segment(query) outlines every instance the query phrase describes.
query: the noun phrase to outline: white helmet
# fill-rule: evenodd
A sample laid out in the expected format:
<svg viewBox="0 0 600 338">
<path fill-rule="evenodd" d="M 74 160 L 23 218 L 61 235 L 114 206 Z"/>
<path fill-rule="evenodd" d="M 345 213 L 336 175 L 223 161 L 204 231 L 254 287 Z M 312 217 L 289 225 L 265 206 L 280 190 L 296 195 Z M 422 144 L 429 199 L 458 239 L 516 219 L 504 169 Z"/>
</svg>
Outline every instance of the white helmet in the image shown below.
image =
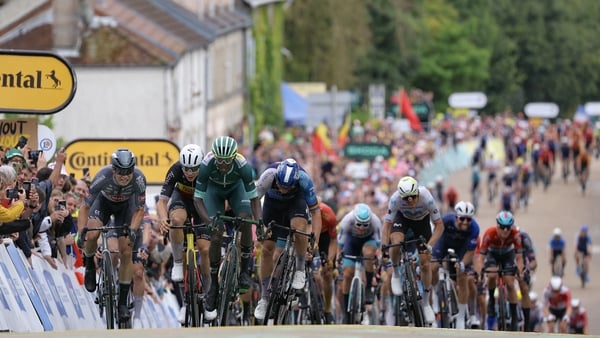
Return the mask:
<svg viewBox="0 0 600 338">
<path fill-rule="evenodd" d="M 179 158 L 181 163 L 183 167 L 189 168 L 198 167 L 200 164 L 204 156 L 204 154 L 200 146 L 195 144 L 188 144 L 181 149 Z"/>
<path fill-rule="evenodd" d="M 537 301 L 538 297 L 537 293 L 533 291 L 530 291 L 529 294 L 530 301 Z"/>
<path fill-rule="evenodd" d="M 576 298 L 573 298 L 571 301 L 571 307 L 579 307 L 581 303 L 580 299 Z"/>
<path fill-rule="evenodd" d="M 559 291 L 561 289 L 562 285 L 562 278 L 558 276 L 552 276 L 550 282 L 550 284 L 551 290 L 555 291 Z"/>
<path fill-rule="evenodd" d="M 400 179 L 398 183 L 397 188 L 400 194 L 400 197 L 404 198 L 410 196 L 416 196 L 418 193 L 418 183 L 413 177 L 409 176 L 405 176 Z"/>
<path fill-rule="evenodd" d="M 553 233 L 554 236 L 561 236 L 562 234 L 562 233 L 561 229 L 557 227 L 558 228 L 554 228 Z"/>
<path fill-rule="evenodd" d="M 472 218 L 473 217 L 475 213 L 475 209 L 473 204 L 469 202 L 461 201 L 459 201 L 455 206 L 454 210 L 455 210 L 457 216 L 462 217 L 468 217 Z"/>
</svg>

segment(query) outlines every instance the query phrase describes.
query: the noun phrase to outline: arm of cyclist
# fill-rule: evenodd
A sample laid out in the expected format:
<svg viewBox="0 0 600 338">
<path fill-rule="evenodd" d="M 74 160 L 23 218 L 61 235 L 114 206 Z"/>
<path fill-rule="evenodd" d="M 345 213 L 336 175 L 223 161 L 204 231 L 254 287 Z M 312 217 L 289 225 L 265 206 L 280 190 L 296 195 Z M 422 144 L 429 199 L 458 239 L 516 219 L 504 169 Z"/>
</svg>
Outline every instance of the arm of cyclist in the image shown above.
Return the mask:
<svg viewBox="0 0 600 338">
<path fill-rule="evenodd" d="M 168 199 L 170 199 L 166 196 L 160 195 L 158 200 L 156 204 L 156 211 L 158 219 L 157 221 L 158 223 L 159 229 L 163 232 L 167 231 L 170 227 L 169 217 L 167 208 L 168 204 Z"/>
<path fill-rule="evenodd" d="M 130 228 L 133 232 L 138 230 L 143 220 L 144 216 L 144 208 L 142 207 L 137 207 L 131 219 Z"/>
<path fill-rule="evenodd" d="M 431 253 L 432 248 L 437 242 L 443 233 L 444 231 L 444 225 L 441 219 L 442 218 L 440 218 L 435 221 L 433 221 L 434 227 L 431 238 L 430 239 L 427 244 L 428 248 L 428 249 Z"/>
</svg>

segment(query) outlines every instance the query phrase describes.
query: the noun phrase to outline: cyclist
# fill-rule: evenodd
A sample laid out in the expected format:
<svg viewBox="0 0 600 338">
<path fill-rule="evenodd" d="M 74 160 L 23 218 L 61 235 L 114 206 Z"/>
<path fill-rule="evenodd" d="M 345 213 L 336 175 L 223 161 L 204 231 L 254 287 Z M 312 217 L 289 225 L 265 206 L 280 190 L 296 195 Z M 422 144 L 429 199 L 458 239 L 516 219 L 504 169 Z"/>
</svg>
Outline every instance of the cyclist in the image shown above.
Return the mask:
<svg viewBox="0 0 600 338">
<path fill-rule="evenodd" d="M 218 213 L 224 214 L 226 200 L 237 217 L 260 219 L 260 204 L 253 175 L 253 169 L 244 156 L 238 153 L 237 143 L 233 138 L 226 136 L 219 136 L 212 143 L 211 151 L 207 153 L 200 164 L 194 192 L 194 205 L 203 222 L 207 224 Z M 217 313 L 216 304 L 218 293 L 218 273 L 221 262 L 221 251 L 223 239 L 222 229 L 213 229 L 209 250 L 210 272 L 210 286 L 206 302 L 205 317 L 207 321 L 215 320 Z M 251 256 L 254 246 L 252 235 L 252 226 L 245 224 L 240 227 L 241 235 L 241 245 L 239 285 L 241 293 L 245 293 L 252 284 L 249 268 Z"/>
<path fill-rule="evenodd" d="M 518 280 L 521 296 L 521 307 L 523 312 L 524 326 L 526 333 L 531 329 L 530 320 L 530 315 L 533 305 L 530 296 L 530 292 L 531 272 L 535 271 L 537 267 L 537 263 L 535 249 L 530 235 L 521 228 L 517 227 L 521 238 L 523 250 L 523 257 L 525 269 L 524 273 L 517 276 L 517 282 Z"/>
<path fill-rule="evenodd" d="M 582 192 L 585 192 L 586 188 L 586 184 L 589 177 L 590 171 L 590 162 L 591 164 L 590 154 L 584 148 L 575 159 L 575 163 L 577 170 L 576 170 L 580 185 Z"/>
<path fill-rule="evenodd" d="M 555 228 L 553 231 L 553 235 L 549 242 L 550 256 L 550 265 L 552 273 L 555 274 L 559 273 L 559 276 L 562 277 L 563 272 L 566 265 L 566 249 L 565 251 L 566 242 L 562 235 L 562 232 L 560 228 Z M 554 271 L 554 264 L 557 259 L 561 259 L 563 268 L 563 271 Z"/>
<path fill-rule="evenodd" d="M 319 281 L 322 287 L 325 304 L 325 315 L 327 324 L 334 324 L 334 318 L 331 312 L 331 303 L 333 291 L 333 269 L 336 261 L 337 243 L 337 216 L 331 207 L 322 201 L 320 203 L 322 229 L 319 237 L 318 250 L 320 257 L 321 267 L 317 263 L 315 268 L 320 268 L 320 277 Z M 315 263 L 319 262 L 315 259 Z"/>
<path fill-rule="evenodd" d="M 136 159 L 131 151 L 125 148 L 119 148 L 111 156 L 111 164 L 100 169 L 91 182 L 89 195 L 79 210 L 78 224 L 83 224 L 90 228 L 99 228 L 110 222 L 112 215 L 115 226 L 121 226 L 125 228 L 117 232 L 120 258 L 119 274 L 119 286 L 118 313 L 120 322 L 129 319 L 130 314 L 127 303 L 133 273 L 132 244 L 135 240 L 131 234 L 139 228 L 144 216 L 144 212 L 146 193 L 146 178 L 140 169 L 136 168 Z M 98 231 L 87 232 L 84 244 L 85 275 L 84 282 L 86 289 L 90 292 L 96 291 L 96 268 L 94 257 L 97 250 L 97 240 L 100 235 Z"/>
<path fill-rule="evenodd" d="M 171 225 L 182 226 L 189 217 L 196 223 L 201 220 L 194 205 L 194 190 L 198 173 L 204 154 L 200 146 L 193 144 L 188 144 L 183 147 L 180 152 L 179 160 L 170 167 L 167 173 L 156 204 L 156 210 L 160 229 L 164 231 L 169 230 Z M 173 264 L 171 272 L 171 281 L 176 282 L 182 282 L 184 277 L 183 270 L 184 236 L 183 229 L 177 228 L 169 231 L 170 242 L 173 252 Z M 210 286 L 210 270 L 208 253 L 210 244 L 210 236 L 207 230 L 195 230 L 196 245 L 200 254 L 202 264 L 200 266 L 204 283 L 204 289 L 208 290 Z"/>
<path fill-rule="evenodd" d="M 340 229 L 337 240 L 340 252 L 342 252 L 342 257 L 346 255 L 355 256 L 362 256 L 368 260 L 364 260 L 365 272 L 365 304 L 372 304 L 374 300 L 374 294 L 372 288 L 372 283 L 374 275 L 374 261 L 371 259 L 375 257 L 376 252 L 381 244 L 381 221 L 379 217 L 373 213 L 368 205 L 363 203 L 359 203 L 354 206 L 353 210 L 345 215 L 340 222 Z M 343 300 L 343 309 L 348 309 L 349 295 L 351 282 L 355 272 L 354 266 L 355 262 L 349 258 L 343 258 L 342 263 L 343 282 L 342 286 Z M 350 320 L 349 313 L 343 311 L 344 315 L 344 324 L 349 324 Z"/>
<path fill-rule="evenodd" d="M 382 235 L 383 243 L 398 244 L 403 242 L 407 232 L 412 229 L 415 238 L 424 237 L 427 243 L 419 247 L 419 255 L 420 271 L 423 287 L 423 296 L 421 302 L 426 322 L 430 324 L 435 321 L 435 315 L 429 302 L 432 274 L 430 263 L 432 246 L 436 244 L 445 229 L 441 217 L 440 212 L 432 195 L 425 187 L 419 185 L 416 179 L 410 176 L 404 176 L 399 180 L 396 192 L 391 196 L 388 206 L 388 210 L 384 220 Z M 390 248 L 389 253 L 394 268 L 392 273 L 391 284 L 393 295 L 401 295 L 400 275 L 397 268 L 400 258 L 400 248 L 396 246 Z M 430 221 L 435 225 L 432 233 Z"/>
<path fill-rule="evenodd" d="M 477 240 L 479 236 L 479 226 L 474 217 L 475 213 L 475 209 L 472 203 L 463 201 L 459 201 L 454 208 L 455 212 L 445 214 L 442 218 L 444 226 L 444 232 L 433 248 L 432 257 L 439 262 L 432 263 L 432 285 L 437 285 L 439 280 L 437 272 L 440 264 L 439 260 L 443 259 L 447 254 L 449 249 L 453 249 L 459 260 L 456 266 L 450 266 L 449 271 L 451 276 L 456 276 L 458 304 L 458 316 L 456 320 L 456 328 L 464 329 L 467 312 L 467 305 L 469 293 L 467 282 L 467 270 L 472 266 L 472 262 L 474 251 L 477 245 Z M 456 275 L 454 271 L 458 272 Z"/>
<path fill-rule="evenodd" d="M 581 306 L 581 302 L 579 298 L 575 298 L 571 300 L 571 313 L 569 319 L 569 329 L 570 333 L 579 334 L 588 334 L 588 319 L 587 312 L 585 308 Z"/>
<path fill-rule="evenodd" d="M 481 239 L 480 252 L 480 260 L 483 260 L 484 270 L 488 271 L 487 275 L 488 301 L 487 313 L 488 317 L 488 329 L 492 328 L 496 316 L 494 295 L 497 283 L 497 267 L 501 264 L 505 272 L 502 278 L 507 289 L 511 318 L 517 318 L 517 295 L 514 281 L 515 275 L 523 270 L 524 264 L 522 252 L 522 243 L 519 231 L 514 225 L 514 218 L 511 212 L 507 211 L 500 211 L 496 218 L 496 226 L 489 227 L 484 233 Z M 515 320 L 511 320 L 511 331 L 517 331 L 518 322 Z M 483 275 L 483 271 L 479 275 Z"/>
<path fill-rule="evenodd" d="M 583 260 L 583 267 L 585 272 L 589 272 L 589 262 L 591 258 L 591 244 L 592 246 L 591 238 L 588 234 L 588 226 L 584 224 L 581 228 L 576 240 L 576 245 L 575 258 L 577 270 L 577 274 L 580 275 L 579 267 L 582 260 Z M 586 278 L 589 278 L 589 274 L 586 273 Z M 585 281 L 588 282 L 588 280 Z"/>
<path fill-rule="evenodd" d="M 289 158 L 277 163 L 271 164 L 260 176 L 257 184 L 259 197 L 264 196 L 263 207 L 263 220 L 266 225 L 274 220 L 276 224 L 305 232 L 309 229 L 308 218 L 312 218 L 312 230 L 315 236 L 315 243 L 319 243 L 322 226 L 321 225 L 322 217 L 318 200 L 311 177 L 304 171 L 294 159 Z M 288 234 L 285 230 L 278 228 L 273 228 L 270 237 L 265 240 L 262 245 L 260 274 L 261 278 L 261 297 L 254 312 L 255 319 L 265 320 L 268 303 L 270 278 L 273 270 L 273 264 L 282 251 Z M 305 284 L 305 257 L 308 246 L 308 242 L 305 236 L 297 235 L 294 240 L 296 265 L 297 269 L 292 282 L 292 287 L 297 290 L 304 288 Z"/>
<path fill-rule="evenodd" d="M 526 332 L 542 332 L 542 326 L 544 319 L 544 315 L 542 305 L 538 301 L 538 294 L 532 291 L 528 293 L 531 304 L 529 327 L 525 328 Z"/>
<path fill-rule="evenodd" d="M 567 287 L 563 285 L 562 278 L 558 276 L 552 276 L 550 281 L 544 292 L 544 298 L 543 305 L 549 332 L 553 332 L 553 327 L 556 320 L 560 320 L 559 327 L 559 333 L 567 333 L 567 325 L 570 315 L 571 310 L 570 306 L 571 298 L 571 292 Z"/>
<path fill-rule="evenodd" d="M 499 160 L 495 158 L 493 153 L 490 153 L 488 159 L 485 161 L 484 168 L 488 173 L 487 182 L 488 200 L 491 204 L 496 197 L 499 185 L 497 174 L 501 164 Z"/>
</svg>

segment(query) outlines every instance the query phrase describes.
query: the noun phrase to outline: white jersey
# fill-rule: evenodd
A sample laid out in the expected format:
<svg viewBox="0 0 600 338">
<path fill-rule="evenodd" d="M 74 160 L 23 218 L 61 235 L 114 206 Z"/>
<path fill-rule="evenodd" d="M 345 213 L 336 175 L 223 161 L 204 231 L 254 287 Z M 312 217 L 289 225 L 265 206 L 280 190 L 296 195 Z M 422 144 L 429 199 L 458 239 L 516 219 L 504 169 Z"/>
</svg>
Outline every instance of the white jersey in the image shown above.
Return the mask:
<svg viewBox="0 0 600 338">
<path fill-rule="evenodd" d="M 434 198 L 427 188 L 423 186 L 419 186 L 419 199 L 415 207 L 409 207 L 406 201 L 401 198 L 399 191 L 395 192 L 390 199 L 388 206 L 388 211 L 384 219 L 385 221 L 394 222 L 398 213 L 400 213 L 408 220 L 420 221 L 429 215 L 432 223 L 441 220 L 441 215 Z"/>
<path fill-rule="evenodd" d="M 379 217 L 373 213 L 371 215 L 371 221 L 369 222 L 369 226 L 365 227 L 356 225 L 355 215 L 353 209 L 343 217 L 339 224 L 338 239 L 338 244 L 343 246 L 348 237 L 364 238 L 372 236 L 374 240 L 381 242 L 381 233 L 382 223 Z"/>
</svg>

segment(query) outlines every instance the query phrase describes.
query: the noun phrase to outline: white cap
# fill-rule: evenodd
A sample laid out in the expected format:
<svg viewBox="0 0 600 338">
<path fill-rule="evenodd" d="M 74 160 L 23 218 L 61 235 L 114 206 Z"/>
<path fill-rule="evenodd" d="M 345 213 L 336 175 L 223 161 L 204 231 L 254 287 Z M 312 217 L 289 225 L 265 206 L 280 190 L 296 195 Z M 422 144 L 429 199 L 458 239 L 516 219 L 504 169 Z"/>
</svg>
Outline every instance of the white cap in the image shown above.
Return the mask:
<svg viewBox="0 0 600 338">
<path fill-rule="evenodd" d="M 61 169 L 61 175 L 69 176 L 69 174 L 66 169 L 64 165 L 63 165 Z M 55 165 L 55 162 L 52 162 L 48 164 L 47 167 L 51 169 L 54 169 Z"/>
<path fill-rule="evenodd" d="M 560 228 L 554 228 L 553 233 L 553 235 L 558 236 L 559 236 L 563 233 L 562 232 Z"/>
</svg>

